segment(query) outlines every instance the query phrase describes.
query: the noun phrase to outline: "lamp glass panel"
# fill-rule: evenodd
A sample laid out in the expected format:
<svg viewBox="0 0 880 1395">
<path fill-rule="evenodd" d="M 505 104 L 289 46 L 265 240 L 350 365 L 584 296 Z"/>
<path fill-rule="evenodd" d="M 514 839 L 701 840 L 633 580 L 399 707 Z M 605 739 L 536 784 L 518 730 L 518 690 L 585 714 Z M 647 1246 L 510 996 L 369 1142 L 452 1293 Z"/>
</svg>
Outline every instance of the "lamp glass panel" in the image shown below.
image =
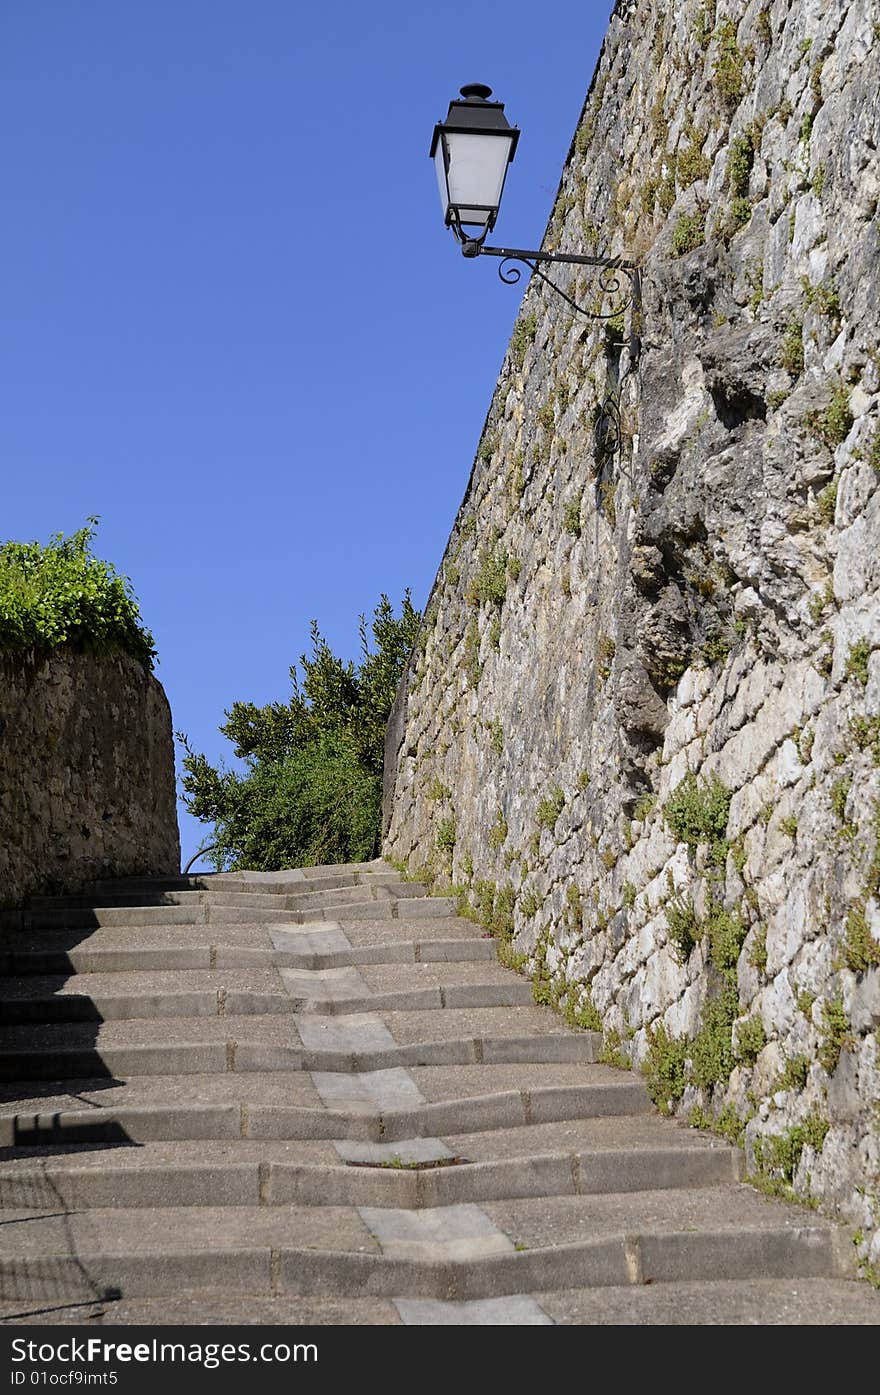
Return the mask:
<svg viewBox="0 0 880 1395">
<path fill-rule="evenodd" d="M 447 132 L 446 137 L 449 153 L 449 168 L 446 176 L 449 190 L 449 204 L 458 210 L 461 222 L 485 224 L 490 216 L 489 209 L 494 214 L 499 206 L 513 138 L 505 134 L 476 134 Z"/>
<path fill-rule="evenodd" d="M 445 220 L 450 203 L 444 154 L 445 136 L 437 139 L 434 159 L 441 204 Z"/>
</svg>

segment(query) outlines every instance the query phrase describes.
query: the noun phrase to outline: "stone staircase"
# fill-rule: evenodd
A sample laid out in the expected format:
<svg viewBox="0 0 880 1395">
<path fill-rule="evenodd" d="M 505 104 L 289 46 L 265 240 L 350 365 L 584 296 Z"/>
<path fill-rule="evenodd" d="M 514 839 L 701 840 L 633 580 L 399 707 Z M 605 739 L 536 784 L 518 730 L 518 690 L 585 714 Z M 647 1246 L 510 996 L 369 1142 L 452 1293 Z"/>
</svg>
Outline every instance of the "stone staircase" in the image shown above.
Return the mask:
<svg viewBox="0 0 880 1395">
<path fill-rule="evenodd" d="M 743 1182 L 738 1151 L 655 1114 L 638 1077 L 596 1063 L 598 1037 L 568 1030 L 552 1011 L 533 1005 L 529 983 L 497 964 L 494 943 L 438 899 L 378 862 L 356 866 L 96 884 L 91 897 L 35 900 L 4 935 L 0 1080 L 0 1319 L 10 1322 L 91 1324 L 273 1322 L 364 1324 L 877 1323 L 880 1297 L 853 1279 L 853 1249 L 846 1231 L 808 1211 L 765 1199 Z"/>
</svg>

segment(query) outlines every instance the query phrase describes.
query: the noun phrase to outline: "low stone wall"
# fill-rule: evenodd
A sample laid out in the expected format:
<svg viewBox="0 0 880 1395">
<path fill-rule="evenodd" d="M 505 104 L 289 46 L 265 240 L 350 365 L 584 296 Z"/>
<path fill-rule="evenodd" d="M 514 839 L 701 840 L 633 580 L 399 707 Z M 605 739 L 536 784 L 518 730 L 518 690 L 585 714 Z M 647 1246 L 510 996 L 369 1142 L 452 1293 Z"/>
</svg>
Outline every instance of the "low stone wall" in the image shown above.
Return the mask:
<svg viewBox="0 0 880 1395">
<path fill-rule="evenodd" d="M 170 708 L 160 683 L 136 661 L 125 654 L 102 656 L 59 648 L 46 655 L 0 655 L 0 904 L 10 908 L 32 893 L 73 893 L 94 878 L 179 872 L 180 852 L 176 812 L 173 739 Z"/>
<path fill-rule="evenodd" d="M 541 285 L 529 287 L 498 382 L 470 480 L 430 600 L 416 653 L 388 732 L 386 856 L 456 887 L 507 943 L 507 953 L 572 1020 L 604 1030 L 608 1058 L 645 1065 L 660 1107 L 745 1137 L 750 1165 L 775 1183 L 839 1208 L 862 1229 L 860 1255 L 880 1267 L 880 391 L 878 259 L 880 39 L 869 0 L 682 3 L 620 0 L 565 169 L 544 246 L 636 256 L 644 267 L 643 353 L 634 373 L 627 349 L 629 324 L 583 321 Z M 593 431 L 597 406 L 619 378 L 622 444 L 616 452 Z M 596 309 L 611 306 L 580 271 L 565 284 Z"/>
</svg>

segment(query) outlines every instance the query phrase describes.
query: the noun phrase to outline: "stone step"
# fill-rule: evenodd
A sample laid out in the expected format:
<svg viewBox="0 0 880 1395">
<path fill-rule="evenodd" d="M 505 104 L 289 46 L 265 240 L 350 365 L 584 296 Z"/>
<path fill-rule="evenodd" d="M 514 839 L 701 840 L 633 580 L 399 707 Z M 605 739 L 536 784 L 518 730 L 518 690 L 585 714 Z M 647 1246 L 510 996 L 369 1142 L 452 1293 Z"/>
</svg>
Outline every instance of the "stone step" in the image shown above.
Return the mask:
<svg viewBox="0 0 880 1395">
<path fill-rule="evenodd" d="M 753 1278 L 744 1280 L 708 1281 L 563 1289 L 478 1300 L 348 1297 L 204 1292 L 152 1298 L 86 1296 L 68 1306 L 55 1306 L 48 1318 L 43 1307 L 33 1307 L 26 1298 L 0 1305 L 0 1320 L 21 1325 L 79 1326 L 104 1321 L 113 1325 L 155 1328 L 167 1323 L 185 1326 L 226 1327 L 241 1323 L 293 1327 L 352 1325 L 439 1325 L 520 1326 L 530 1325 L 651 1326 L 741 1325 L 822 1326 L 877 1325 L 880 1299 L 868 1286 L 845 1279 L 821 1278 L 771 1279 Z"/>
<path fill-rule="evenodd" d="M 121 1146 L 98 1154 L 72 1149 L 63 1158 L 42 1149 L 34 1158 L 0 1165 L 0 1213 L 25 1209 L 145 1208 L 155 1206 L 381 1206 L 417 1209 L 518 1199 L 576 1196 L 722 1185 L 739 1180 L 742 1159 L 735 1149 L 691 1146 L 585 1150 L 416 1168 L 393 1156 L 384 1165 L 290 1160 L 290 1145 L 244 1141 L 223 1146 L 221 1159 L 204 1160 L 204 1145 L 190 1142 Z"/>
<path fill-rule="evenodd" d="M 388 1143 L 406 1139 L 475 1132 L 556 1121 L 650 1112 L 651 1104 L 640 1080 L 623 1076 L 619 1082 L 504 1091 L 395 1108 L 379 1108 L 368 1098 L 343 1108 L 317 1108 L 276 1105 L 159 1105 L 22 1114 L 5 1111 L 0 1117 L 0 1147 L 44 1147 L 50 1144 L 86 1142 L 143 1142 L 190 1138 L 311 1139 L 352 1139 Z"/>
<path fill-rule="evenodd" d="M 265 993 L 220 988 L 216 990 L 168 991 L 157 993 L 153 989 L 116 995 L 109 993 L 82 994 L 68 990 L 48 997 L 25 996 L 0 1000 L 0 1020 L 7 1024 L 122 1021 L 223 1016 L 228 1014 L 237 1016 L 292 1013 L 296 1005 L 285 992 Z"/>
<path fill-rule="evenodd" d="M 241 947 L 211 944 L 189 947 L 184 945 L 54 949 L 50 947 L 0 952 L 0 975 L 5 977 L 128 972 L 152 972 L 165 969 L 189 970 L 260 965 L 320 970 L 349 965 L 446 962 L 451 963 L 494 962 L 496 957 L 495 943 L 488 939 L 438 939 L 423 940 L 406 939 L 389 943 L 367 944 L 347 950 L 302 952 L 282 949 Z"/>
<path fill-rule="evenodd" d="M 839 1247 L 837 1230 L 810 1217 L 788 1225 L 777 1208 L 772 1222 L 729 1225 L 715 1216 L 718 1189 L 709 1192 L 706 1224 L 694 1232 L 671 1222 L 641 1220 L 631 1208 L 626 1231 L 609 1224 L 586 1237 L 521 1249 L 509 1235 L 486 1228 L 481 1208 L 463 1207 L 407 1213 L 380 1208 L 308 1207 L 265 1207 L 113 1209 L 32 1218 L 24 1226 L 7 1217 L 0 1271 L 0 1298 L 5 1302 L 94 1300 L 111 1290 L 132 1298 L 209 1290 L 252 1293 L 331 1294 L 335 1296 L 475 1300 L 554 1289 L 636 1285 L 701 1280 L 765 1278 L 844 1278 L 854 1272 L 849 1255 Z"/>
<path fill-rule="evenodd" d="M 186 991 L 158 990 L 145 983 L 141 990 L 134 984 L 127 993 L 114 994 L 97 986 L 91 993 L 77 992 L 77 978 L 70 978 L 55 995 L 40 995 L 33 992 L 0 999 L 0 1017 L 6 1028 L 28 1023 L 105 1022 L 146 1019 L 275 1014 L 305 1011 L 310 1014 L 335 1016 L 388 1011 L 430 1012 L 464 1008 L 522 1006 L 533 1002 L 529 984 L 522 981 L 453 984 L 363 993 L 353 997 L 314 997 L 287 984 L 287 991 L 265 992 L 238 989 L 234 986 Z"/>
<path fill-rule="evenodd" d="M 483 1061 L 509 1062 L 593 1062 L 601 1049 L 601 1038 L 591 1032 L 572 1037 L 564 1034 L 450 1038 L 384 1047 L 362 1051 L 274 1044 L 240 1039 L 241 1032 L 218 1041 L 188 1023 L 186 1033 L 172 1043 L 138 1042 L 98 1047 L 88 1038 L 78 1045 L 40 1045 L 0 1050 L 0 1081 L 9 1082 L 5 1092 L 33 1081 L 87 1081 L 117 1078 L 235 1072 L 240 1073 L 361 1070 L 368 1071 L 426 1065 L 466 1064 Z M 172 1020 L 162 1026 L 165 1039 L 176 1024 Z M 236 1030 L 227 1019 L 223 1019 L 230 1031 Z"/>
</svg>

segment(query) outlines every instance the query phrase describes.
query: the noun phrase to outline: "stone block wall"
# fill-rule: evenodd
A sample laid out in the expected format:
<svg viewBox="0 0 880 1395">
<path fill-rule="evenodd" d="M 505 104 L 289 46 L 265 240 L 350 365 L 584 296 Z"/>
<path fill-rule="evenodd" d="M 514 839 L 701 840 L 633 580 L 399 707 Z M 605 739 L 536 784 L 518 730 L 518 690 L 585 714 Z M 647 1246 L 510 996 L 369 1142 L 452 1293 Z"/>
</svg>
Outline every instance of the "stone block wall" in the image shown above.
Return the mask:
<svg viewBox="0 0 880 1395">
<path fill-rule="evenodd" d="M 777 0 L 708 4 L 634 0 L 617 5 L 559 188 L 544 247 L 634 256 L 644 268 L 641 358 L 633 364 L 627 344 L 632 312 L 603 321 L 581 319 L 536 281 L 526 293 L 387 741 L 386 856 L 456 888 L 505 942 L 505 951 L 572 1020 L 604 1029 L 608 1056 L 644 1066 L 659 1105 L 744 1138 L 753 1171 L 839 1210 L 860 1228 L 860 1255 L 880 1266 L 880 344 L 880 103 L 880 10 L 868 0 Z M 598 405 L 620 381 L 621 448 L 595 427 Z M 608 315 L 616 304 L 584 273 L 559 271 L 565 287 Z"/>
<path fill-rule="evenodd" d="M 170 710 L 161 685 L 139 662 L 124 654 L 99 656 L 63 647 L 44 655 L 0 655 L 0 905 L 9 908 L 33 893 L 72 893 L 98 877 L 176 873 L 181 869 L 175 795 L 174 752 Z"/>
</svg>

